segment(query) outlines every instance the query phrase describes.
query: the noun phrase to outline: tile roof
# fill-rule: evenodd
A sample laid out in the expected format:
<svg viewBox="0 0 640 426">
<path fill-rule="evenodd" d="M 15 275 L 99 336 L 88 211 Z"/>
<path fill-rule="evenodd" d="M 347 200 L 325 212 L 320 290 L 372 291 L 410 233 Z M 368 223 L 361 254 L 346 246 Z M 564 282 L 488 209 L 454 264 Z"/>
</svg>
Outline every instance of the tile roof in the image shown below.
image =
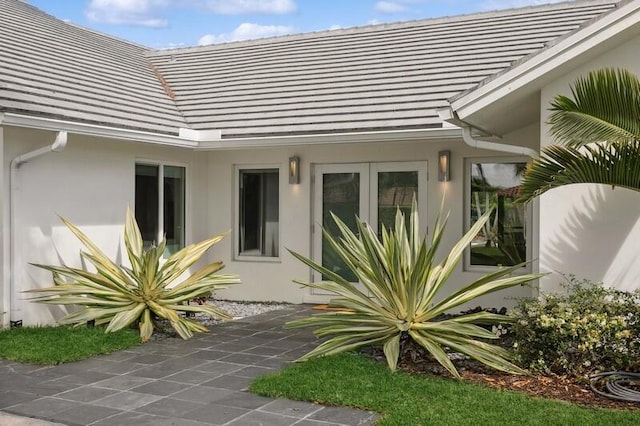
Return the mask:
<svg viewBox="0 0 640 426">
<path fill-rule="evenodd" d="M 452 17 L 311 33 L 234 43 L 170 50 L 151 51 L 137 45 L 62 22 L 16 0 L 0 0 L 0 111 L 15 111 L 173 134 L 181 127 L 197 130 L 221 130 L 224 138 L 426 128 L 442 126 L 436 110 L 448 105 L 447 99 L 478 84 L 487 78 L 614 7 L 616 2 L 609 0 L 590 0 Z"/>
<path fill-rule="evenodd" d="M 186 126 L 172 99 L 166 94 L 151 65 L 144 57 L 145 47 L 66 23 L 42 12 L 25 2 L 14 0 L 0 0 L 0 111 L 15 112 L 47 117 L 163 133 L 175 133 L 177 128 Z"/>
</svg>

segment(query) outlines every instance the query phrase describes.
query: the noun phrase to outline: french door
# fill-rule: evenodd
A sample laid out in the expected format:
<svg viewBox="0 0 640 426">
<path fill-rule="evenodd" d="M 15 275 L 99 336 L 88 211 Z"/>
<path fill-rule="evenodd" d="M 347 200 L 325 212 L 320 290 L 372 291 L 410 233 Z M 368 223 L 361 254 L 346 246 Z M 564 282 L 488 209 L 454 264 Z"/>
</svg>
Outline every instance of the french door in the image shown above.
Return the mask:
<svg viewBox="0 0 640 426">
<path fill-rule="evenodd" d="M 337 235 L 338 231 L 332 218 L 331 213 L 337 216 L 352 230 L 356 231 L 356 216 L 370 224 L 380 234 L 383 225 L 388 228 L 393 226 L 397 207 L 406 213 L 409 213 L 414 195 L 417 199 L 424 233 L 426 229 L 426 220 L 422 216 L 426 215 L 426 199 L 427 169 L 426 162 L 390 162 L 388 163 L 368 163 L 326 164 L 316 165 L 314 169 L 313 250 L 313 258 L 325 267 L 337 273 L 353 282 L 357 281 L 355 275 L 329 250 L 319 225 L 328 230 L 330 234 Z M 313 281 L 319 281 L 323 279 L 320 273 L 314 272 Z M 322 291 L 314 289 L 313 294 L 323 295 Z"/>
</svg>

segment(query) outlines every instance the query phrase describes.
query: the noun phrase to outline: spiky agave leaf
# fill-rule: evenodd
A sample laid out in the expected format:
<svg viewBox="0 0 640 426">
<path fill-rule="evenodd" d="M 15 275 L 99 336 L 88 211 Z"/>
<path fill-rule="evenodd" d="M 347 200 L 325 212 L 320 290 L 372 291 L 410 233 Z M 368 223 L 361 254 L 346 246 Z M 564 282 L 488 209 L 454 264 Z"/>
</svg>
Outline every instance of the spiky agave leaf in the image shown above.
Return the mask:
<svg viewBox="0 0 640 426">
<path fill-rule="evenodd" d="M 340 234 L 336 237 L 324 230 L 327 243 L 337 256 L 346 263 L 358 279 L 362 289 L 314 261 L 294 252 L 294 256 L 330 280 L 319 282 L 295 282 L 303 285 L 338 294 L 329 304 L 349 310 L 322 313 L 287 323 L 287 328 L 314 327 L 314 334 L 326 340 L 299 360 L 334 354 L 374 344 L 382 344 L 389 368 L 396 369 L 400 350 L 400 338 L 404 332 L 423 347 L 455 377 L 460 376 L 446 354 L 445 347 L 452 348 L 494 368 L 515 373 L 524 373 L 510 361 L 508 352 L 478 340 L 496 336 L 472 323 L 490 324 L 505 321 L 505 317 L 486 313 L 463 316 L 454 321 L 433 321 L 437 315 L 483 295 L 537 279 L 541 274 L 510 275 L 522 265 L 499 269 L 482 277 L 437 303 L 432 301 L 443 288 L 470 242 L 488 219 L 490 212 L 482 216 L 439 263 L 434 259 L 443 234 L 446 219 L 442 222 L 439 215 L 430 243 L 419 235 L 417 204 L 414 199 L 407 230 L 404 216 L 398 208 L 394 229 L 382 229 L 380 239 L 371 227 L 358 221 L 357 234 L 352 231 L 337 217 L 333 216 Z"/>
<path fill-rule="evenodd" d="M 147 341 L 153 333 L 153 316 L 167 319 L 179 335 L 187 340 L 194 333 L 207 331 L 206 327 L 194 321 L 181 317 L 178 312 L 199 312 L 224 318 L 229 318 L 228 314 L 208 305 L 182 305 L 190 300 L 240 282 L 237 276 L 216 274 L 224 265 L 220 262 L 214 262 L 200 268 L 183 281 L 172 287 L 168 287 L 198 261 L 206 251 L 223 238 L 224 234 L 186 247 L 172 255 L 161 265 L 166 242 L 164 238 L 158 246 L 144 250 L 141 234 L 132 211 L 127 209 L 124 240 L 131 268 L 115 264 L 78 228 L 67 220 L 61 219 L 88 250 L 81 255 L 96 268 L 96 273 L 66 266 L 40 265 L 35 266 L 51 271 L 55 286 L 27 291 L 38 295 L 30 300 L 40 303 L 84 306 L 84 308 L 67 315 L 58 322 L 65 324 L 83 324 L 93 319 L 98 325 L 107 324 L 106 332 L 117 331 L 137 322 L 142 340 Z"/>
</svg>

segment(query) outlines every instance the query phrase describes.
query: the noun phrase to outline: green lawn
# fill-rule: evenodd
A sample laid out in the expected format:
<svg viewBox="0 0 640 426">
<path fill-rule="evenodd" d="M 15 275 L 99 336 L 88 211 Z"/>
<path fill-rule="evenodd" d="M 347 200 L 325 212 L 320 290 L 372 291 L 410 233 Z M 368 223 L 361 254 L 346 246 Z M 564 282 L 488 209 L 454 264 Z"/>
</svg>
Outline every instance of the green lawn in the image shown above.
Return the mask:
<svg viewBox="0 0 640 426">
<path fill-rule="evenodd" d="M 107 353 L 128 348 L 140 343 L 139 332 L 133 329 L 123 330 L 113 333 L 104 333 L 104 328 L 91 328 L 81 327 L 77 328 L 61 327 L 19 327 L 0 331 L 0 358 L 15 361 L 47 365 L 51 365 L 81 360 L 95 355 Z"/>
<path fill-rule="evenodd" d="M 617 411 L 583 408 L 571 404 L 531 397 L 515 392 L 494 390 L 480 385 L 459 382 L 442 378 L 414 376 L 399 372 L 392 373 L 384 365 L 354 354 L 346 354 L 295 364 L 281 372 L 259 378 L 251 385 L 251 391 L 262 395 L 322 403 L 329 405 L 349 406 L 378 412 L 384 415 L 378 424 L 407 426 L 414 425 L 541 425 L 640 425 L 640 412 Z"/>
</svg>

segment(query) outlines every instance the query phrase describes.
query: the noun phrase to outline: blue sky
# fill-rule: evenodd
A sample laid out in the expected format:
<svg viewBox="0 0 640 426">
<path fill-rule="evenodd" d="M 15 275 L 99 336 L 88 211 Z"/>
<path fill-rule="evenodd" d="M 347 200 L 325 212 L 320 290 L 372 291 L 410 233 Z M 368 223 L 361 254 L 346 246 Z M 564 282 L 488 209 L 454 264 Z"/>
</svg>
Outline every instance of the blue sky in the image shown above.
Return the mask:
<svg viewBox="0 0 640 426">
<path fill-rule="evenodd" d="M 286 34 L 350 27 L 371 24 L 446 16 L 554 2 L 554 0 L 27 0 L 33 5 L 58 18 L 155 48 L 163 48 L 191 46 Z"/>
</svg>

